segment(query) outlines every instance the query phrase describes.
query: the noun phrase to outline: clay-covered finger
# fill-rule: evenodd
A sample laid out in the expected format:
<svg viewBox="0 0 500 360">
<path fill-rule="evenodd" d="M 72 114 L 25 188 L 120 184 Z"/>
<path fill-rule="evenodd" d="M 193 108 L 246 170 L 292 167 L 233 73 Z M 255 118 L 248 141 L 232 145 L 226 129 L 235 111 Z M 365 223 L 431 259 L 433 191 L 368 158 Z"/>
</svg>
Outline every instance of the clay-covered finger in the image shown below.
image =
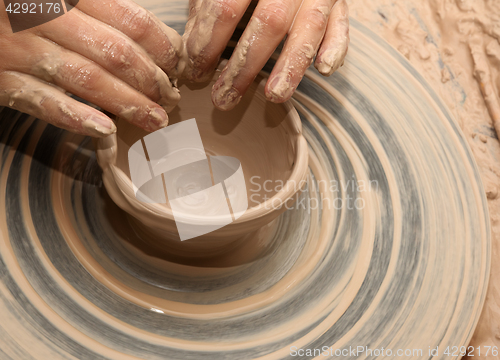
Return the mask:
<svg viewBox="0 0 500 360">
<path fill-rule="evenodd" d="M 290 28 L 301 1 L 297 0 L 282 1 L 274 0 L 261 0 L 258 4 L 228 63 L 213 87 L 212 94 L 212 100 L 215 106 L 222 110 L 229 110 L 236 106 L 258 73 L 263 67 Z"/>
<path fill-rule="evenodd" d="M 179 90 L 173 87 L 166 73 L 157 66 L 143 49 L 132 40 L 117 30 L 98 21 L 75 9 L 54 22 L 49 23 L 39 28 L 42 35 L 67 49 L 75 52 L 95 62 L 111 73 L 165 108 L 168 113 L 176 106 L 180 99 Z"/>
<path fill-rule="evenodd" d="M 155 63 L 163 69 L 172 77 L 177 77 L 179 72 L 183 69 L 176 69 L 183 52 L 183 44 L 181 36 L 173 29 L 169 27 L 158 19 L 154 14 L 130 0 L 101 0 L 99 1 L 79 1 L 76 8 L 94 18 L 115 28 L 139 44 L 151 57 Z"/>
<path fill-rule="evenodd" d="M 241 18 L 251 0 L 220 0 L 202 1 L 198 0 L 190 2 L 190 15 L 184 36 L 183 36 L 185 44 L 187 56 L 187 61 L 184 74 L 187 79 L 194 81 L 203 81 L 210 78 L 217 65 L 218 60 Z"/>
<path fill-rule="evenodd" d="M 304 0 L 288 36 L 282 52 L 274 67 L 266 86 L 265 91 L 267 99 L 278 103 L 289 100 L 301 80 L 305 72 L 313 61 L 325 33 L 330 13 L 336 0 Z"/>
<path fill-rule="evenodd" d="M 334 6 L 330 15 L 325 36 L 321 45 L 315 61 L 315 66 L 322 75 L 329 76 L 335 72 L 342 64 L 347 53 L 349 42 L 349 27 L 348 6 L 345 0 L 338 0 Z"/>
<path fill-rule="evenodd" d="M 183 36 L 183 40 L 185 40 L 185 37 L 189 36 L 190 33 L 193 27 L 196 20 L 196 15 L 199 11 L 201 7 L 203 0 L 189 0 L 189 8 L 188 19 L 185 26 L 185 30 Z"/>
<path fill-rule="evenodd" d="M 56 126 L 70 131 L 76 133 L 96 137 L 104 137 L 116 132 L 116 127 L 111 119 L 99 111 L 93 108 L 75 100 L 68 96 L 58 88 L 35 77 L 30 75 L 9 71 L 0 73 L 0 106 L 7 106 L 31 115 L 48 122 Z"/>
<path fill-rule="evenodd" d="M 21 46 L 14 51 L 11 55 L 16 58 L 9 70 L 30 74 L 55 85 L 131 122 L 147 131 L 154 131 L 166 126 L 168 122 L 168 116 L 163 108 L 151 100 L 108 72 L 104 68 L 76 53 L 64 49 L 48 40 L 36 37 L 30 41 L 31 49 Z"/>
</svg>

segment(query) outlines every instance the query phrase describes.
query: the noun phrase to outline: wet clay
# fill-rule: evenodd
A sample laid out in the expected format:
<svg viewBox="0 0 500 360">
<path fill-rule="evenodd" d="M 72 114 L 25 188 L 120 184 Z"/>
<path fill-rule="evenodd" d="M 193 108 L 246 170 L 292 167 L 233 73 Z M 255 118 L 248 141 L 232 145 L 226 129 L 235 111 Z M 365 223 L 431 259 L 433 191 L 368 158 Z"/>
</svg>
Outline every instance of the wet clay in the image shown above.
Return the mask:
<svg viewBox="0 0 500 360">
<path fill-rule="evenodd" d="M 148 244 L 126 214 L 107 195 L 90 141 L 7 109 L 1 109 L 0 136 L 0 203 L 6 211 L 0 212 L 0 344 L 4 356 L 16 359 L 179 359 L 283 359 L 310 350 L 313 358 L 319 353 L 338 358 L 335 351 L 364 345 L 372 349 L 423 349 L 422 358 L 429 348 L 467 345 L 478 319 L 485 296 L 490 261 L 489 226 L 484 190 L 468 146 L 436 94 L 403 58 L 359 23 L 353 22 L 351 49 L 344 68 L 326 80 L 309 70 L 293 101 L 300 115 L 309 152 L 309 173 L 306 191 L 299 193 L 296 206 L 275 219 L 261 236 L 250 237 L 250 248 L 236 247 L 213 263 L 175 261 Z M 494 141 L 484 134 L 477 134 L 474 140 L 489 146 Z M 497 197 L 494 188 L 486 187 L 489 199 Z M 170 14 L 177 4 L 162 2 Z M 433 53 L 415 45 L 424 58 Z M 439 81 L 453 77 L 452 73 L 439 74 Z M 101 155 L 116 157 L 111 148 Z"/>
<path fill-rule="evenodd" d="M 500 108 L 499 101 L 500 79 L 500 2 L 492 0 L 476 0 L 403 1 L 381 0 L 376 1 L 350 0 L 349 4 L 351 15 L 368 26 L 399 50 L 426 79 L 439 94 L 451 111 L 465 134 L 479 167 L 487 196 L 492 228 L 492 258 L 497 260 L 500 253 L 500 200 L 498 194 L 500 183 L 500 146 L 498 139 L 500 132 Z M 500 346 L 500 262 L 493 260 L 492 265 L 489 291 L 482 316 L 471 344 L 473 346 Z M 498 359 L 494 354 L 483 355 L 485 359 Z"/>
<path fill-rule="evenodd" d="M 187 257 L 187 253 L 179 254 L 184 249 L 193 257 L 211 256 L 244 236 L 257 231 L 270 222 L 286 209 L 286 205 L 294 200 L 294 195 L 305 185 L 308 159 L 306 143 L 302 135 L 300 119 L 296 111 L 290 103 L 275 104 L 265 101 L 263 89 L 266 80 L 261 74 L 249 91 L 249 96 L 235 109 L 230 112 L 217 110 L 211 102 L 210 93 L 212 85 L 220 74 L 219 70 L 212 81 L 199 84 L 181 84 L 180 88 L 183 95 L 178 107 L 170 113 L 170 125 L 195 117 L 206 153 L 211 156 L 232 156 L 241 162 L 246 185 L 249 209 L 238 219 L 225 227 L 203 236 L 182 243 L 178 241 L 177 230 L 169 204 L 149 204 L 141 202 L 135 197 L 130 176 L 128 157 L 129 148 L 148 133 L 119 118 L 117 122 L 118 133 L 98 141 L 97 158 L 103 170 L 103 181 L 112 199 L 124 210 L 136 218 L 138 226 L 149 235 L 157 247 L 173 248 L 174 253 Z"/>
<path fill-rule="evenodd" d="M 401 55 L 362 25 L 353 20 L 351 48 L 345 66 L 328 79 L 309 70 L 293 101 L 300 116 L 309 154 L 307 185 L 292 208 L 278 216 L 261 237 L 257 235 L 245 242 L 252 248 L 234 247 L 220 262 L 190 263 L 167 258 L 145 242 L 127 214 L 108 197 L 90 139 L 77 136 L 8 109 L 1 110 L 0 135 L 0 205 L 9 211 L 0 212 L 0 331 L 1 352 L 14 359 L 175 359 L 279 359 L 296 356 L 294 350 L 325 351 L 333 359 L 336 350 L 366 345 L 372 349 L 423 349 L 467 344 L 478 318 L 485 294 L 489 265 L 489 225 L 484 191 L 470 149 L 438 97 Z M 111 150 L 101 154 L 112 157 L 118 155 Z"/>
</svg>

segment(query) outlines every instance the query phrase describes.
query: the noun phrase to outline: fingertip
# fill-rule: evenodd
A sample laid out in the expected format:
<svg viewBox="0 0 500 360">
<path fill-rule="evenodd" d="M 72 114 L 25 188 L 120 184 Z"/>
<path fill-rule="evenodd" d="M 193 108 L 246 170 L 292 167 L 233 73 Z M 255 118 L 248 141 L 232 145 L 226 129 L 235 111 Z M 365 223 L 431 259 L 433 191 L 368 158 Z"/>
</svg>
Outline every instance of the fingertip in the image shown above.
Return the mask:
<svg viewBox="0 0 500 360">
<path fill-rule="evenodd" d="M 275 103 L 281 103 L 285 102 L 290 99 L 294 92 L 295 88 L 292 84 L 292 79 L 291 74 L 281 72 L 276 75 L 270 79 L 268 81 L 265 88 L 265 95 L 268 100 Z"/>
<path fill-rule="evenodd" d="M 89 135 L 89 136 L 102 138 L 110 135 L 116 133 L 117 129 L 114 123 L 111 119 L 104 115 L 100 116 L 91 115 L 83 121 L 82 125 L 82 129 L 85 135 Z"/>
<path fill-rule="evenodd" d="M 317 69 L 319 73 L 325 77 L 327 77 L 331 76 L 334 72 L 334 70 L 332 66 L 327 64 L 324 62 L 316 62 L 315 64 L 315 68 Z"/>
<path fill-rule="evenodd" d="M 175 90 L 171 93 L 174 95 L 167 98 L 166 97 L 159 101 L 158 103 L 164 110 L 167 113 L 171 112 L 178 104 L 181 98 L 180 91 L 176 88 L 172 88 Z"/>
<path fill-rule="evenodd" d="M 265 93 L 266 99 L 271 102 L 278 104 L 285 102 L 287 99 L 278 95 L 272 91 L 270 90 L 266 90 Z"/>
<path fill-rule="evenodd" d="M 148 121 L 147 121 L 145 129 L 149 131 L 155 131 L 165 127 L 168 125 L 169 121 L 167 113 L 164 109 L 160 107 L 155 107 L 157 108 L 150 109 L 148 112 Z"/>
<path fill-rule="evenodd" d="M 181 97 L 179 89 L 174 86 L 167 75 L 158 67 L 156 69 L 155 79 L 154 79 L 159 90 L 159 100 L 153 99 L 168 112 L 174 109 L 180 100 Z"/>
<path fill-rule="evenodd" d="M 118 115 L 123 118 L 141 128 L 147 131 L 152 132 L 168 126 L 168 116 L 165 110 L 160 106 L 155 104 L 155 106 L 145 106 L 135 107 L 133 106 L 120 112 Z"/>
<path fill-rule="evenodd" d="M 318 58 L 315 63 L 315 68 L 324 76 L 330 76 L 341 67 L 344 61 L 347 52 L 347 48 L 338 46 L 333 48 L 328 49 L 322 52 Z"/>
<path fill-rule="evenodd" d="M 330 76 L 341 67 L 347 54 L 350 40 L 349 31 L 349 26 L 348 7 L 345 0 L 339 0 L 334 6 L 331 14 L 324 39 L 315 62 L 315 68 L 324 76 Z"/>
<path fill-rule="evenodd" d="M 212 97 L 212 102 L 216 108 L 223 111 L 227 111 L 231 110 L 241 101 L 242 95 L 237 89 L 230 85 L 227 85 L 223 82 L 216 82 L 213 87 L 211 95 Z"/>
</svg>

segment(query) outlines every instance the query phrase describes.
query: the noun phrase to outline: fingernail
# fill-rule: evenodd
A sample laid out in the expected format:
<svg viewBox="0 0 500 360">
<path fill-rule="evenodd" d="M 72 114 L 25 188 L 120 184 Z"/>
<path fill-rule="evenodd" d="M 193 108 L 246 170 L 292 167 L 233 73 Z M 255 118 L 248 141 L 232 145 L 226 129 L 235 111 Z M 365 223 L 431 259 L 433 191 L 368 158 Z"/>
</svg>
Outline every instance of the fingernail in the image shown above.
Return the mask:
<svg viewBox="0 0 500 360">
<path fill-rule="evenodd" d="M 148 126 L 151 131 L 155 131 L 162 128 L 166 127 L 168 124 L 168 116 L 164 109 L 160 108 L 155 108 L 149 111 L 149 113 Z"/>
<path fill-rule="evenodd" d="M 91 116 L 89 119 L 106 128 L 111 129 L 115 128 L 115 126 L 112 120 L 106 117 L 106 118 L 95 116 Z"/>
<path fill-rule="evenodd" d="M 230 110 L 234 108 L 240 101 L 242 97 L 237 89 L 231 86 L 228 86 L 223 83 L 215 84 L 212 90 L 212 99 L 213 103 L 218 109 L 223 110 Z"/>
<path fill-rule="evenodd" d="M 269 86 L 269 91 L 265 94 L 269 101 L 276 102 L 283 102 L 289 99 L 293 93 L 294 89 L 291 85 L 291 78 L 290 74 L 280 73 L 274 77 Z"/>
<path fill-rule="evenodd" d="M 108 118 L 100 117 L 91 115 L 82 123 L 82 127 L 91 133 L 95 136 L 101 137 L 110 135 L 116 132 L 116 127 L 112 120 Z"/>
</svg>

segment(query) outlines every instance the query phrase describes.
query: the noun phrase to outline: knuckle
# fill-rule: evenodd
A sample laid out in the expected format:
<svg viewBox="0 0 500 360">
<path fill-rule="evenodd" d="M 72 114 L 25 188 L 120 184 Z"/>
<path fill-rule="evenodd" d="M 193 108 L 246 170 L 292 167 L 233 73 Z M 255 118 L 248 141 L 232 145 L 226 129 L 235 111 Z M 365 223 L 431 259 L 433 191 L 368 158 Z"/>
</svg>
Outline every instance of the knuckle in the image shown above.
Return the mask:
<svg viewBox="0 0 500 360">
<path fill-rule="evenodd" d="M 133 34 L 133 39 L 137 41 L 140 40 L 149 33 L 153 23 L 154 22 L 152 16 L 148 11 L 144 9 L 139 7 L 135 12 L 129 14 L 127 21 L 132 34 Z"/>
<path fill-rule="evenodd" d="M 84 89 L 92 91 L 97 89 L 99 80 L 102 75 L 102 70 L 99 68 L 91 64 L 80 64 L 71 66 L 70 73 L 67 80 L 70 83 L 75 84 L 80 87 Z"/>
<path fill-rule="evenodd" d="M 318 8 L 314 8 L 309 10 L 308 11 L 306 17 L 308 23 L 313 31 L 323 32 L 326 28 L 328 19 L 326 14 L 319 9 Z"/>
<path fill-rule="evenodd" d="M 289 16 L 286 3 L 284 2 L 272 2 L 259 11 L 256 16 L 266 27 L 266 31 L 268 31 L 273 35 L 284 35 L 289 29 Z"/>
<path fill-rule="evenodd" d="M 122 39 L 114 42 L 105 54 L 105 60 L 108 65 L 114 70 L 126 70 L 132 67 L 136 60 L 137 55 L 132 46 L 128 41 Z"/>
</svg>

